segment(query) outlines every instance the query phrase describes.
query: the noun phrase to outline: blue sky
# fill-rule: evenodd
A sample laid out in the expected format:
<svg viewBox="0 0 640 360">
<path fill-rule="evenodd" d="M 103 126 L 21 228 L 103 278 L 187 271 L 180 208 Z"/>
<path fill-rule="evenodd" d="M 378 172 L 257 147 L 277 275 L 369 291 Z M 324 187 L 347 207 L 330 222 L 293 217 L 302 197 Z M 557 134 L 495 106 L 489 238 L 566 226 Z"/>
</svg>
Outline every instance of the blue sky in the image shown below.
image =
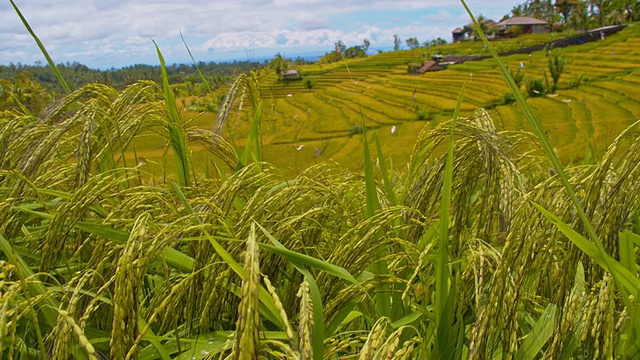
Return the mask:
<svg viewBox="0 0 640 360">
<path fill-rule="evenodd" d="M 135 64 L 159 64 L 152 41 L 158 42 L 167 63 L 190 63 L 190 59 L 180 37 L 181 31 L 197 61 L 222 61 L 272 58 L 278 52 L 289 58 L 301 55 L 320 54 L 332 50 L 335 42 L 341 40 L 348 46 L 360 45 L 366 37 L 371 43 L 371 51 L 390 48 L 393 44 L 393 34 L 398 34 L 401 39 L 416 37 L 422 42 L 441 36 L 449 42 L 451 30 L 470 21 L 458 0 L 367 0 L 306 0 L 186 0 L 182 1 L 156 0 L 14 0 L 17 5 L 56 62 L 79 62 L 94 68 L 120 67 Z M 15 63 L 32 64 L 44 58 L 7 0 L 0 3 L 0 64 Z M 476 15 L 482 14 L 497 21 L 523 0 L 468 0 L 467 2 Z"/>
</svg>

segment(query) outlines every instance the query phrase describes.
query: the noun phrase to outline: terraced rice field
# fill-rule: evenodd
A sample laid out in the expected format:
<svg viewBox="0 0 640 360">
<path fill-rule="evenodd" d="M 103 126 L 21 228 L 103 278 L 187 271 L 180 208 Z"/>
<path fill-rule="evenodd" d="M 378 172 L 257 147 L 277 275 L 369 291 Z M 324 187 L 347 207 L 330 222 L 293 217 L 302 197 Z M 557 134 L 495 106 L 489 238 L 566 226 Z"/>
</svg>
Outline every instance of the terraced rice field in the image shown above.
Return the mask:
<svg viewBox="0 0 640 360">
<path fill-rule="evenodd" d="M 408 65 L 430 52 L 439 51 L 448 55 L 482 54 L 485 50 L 480 42 L 447 45 L 434 49 L 422 49 L 388 52 L 368 57 L 329 64 L 301 66 L 298 71 L 312 80 L 313 86 L 309 89 L 300 81 L 280 82 L 274 73 L 261 74 L 260 88 L 263 99 L 262 138 L 264 149 L 264 159 L 293 174 L 315 162 L 334 161 L 358 171 L 362 166 L 362 137 L 357 127 L 376 130 L 386 157 L 397 164 L 405 162 L 421 129 L 452 117 L 459 91 L 466 86 L 462 114 L 467 114 L 479 107 L 487 108 L 500 129 L 519 131 L 531 131 L 517 105 L 497 105 L 508 90 L 493 60 L 471 61 L 451 66 L 443 71 L 411 76 L 407 72 Z M 570 62 L 560 80 L 558 93 L 528 100 L 541 120 L 546 133 L 561 159 L 567 163 L 579 164 L 590 150 L 597 156 L 624 129 L 640 118 L 640 24 L 635 24 L 603 41 L 565 48 L 561 51 Z M 542 78 L 548 67 L 544 50 L 530 54 L 519 54 L 502 58 L 512 70 L 519 69 L 528 77 Z M 549 40 L 557 34 L 528 36 L 495 43 L 500 52 Z M 234 114 L 230 119 L 229 128 L 240 147 L 248 134 L 249 121 L 246 116 Z M 200 125 L 207 127 L 215 121 L 211 115 L 197 120 Z M 584 80 L 578 87 L 570 88 L 571 80 L 582 75 Z"/>
</svg>

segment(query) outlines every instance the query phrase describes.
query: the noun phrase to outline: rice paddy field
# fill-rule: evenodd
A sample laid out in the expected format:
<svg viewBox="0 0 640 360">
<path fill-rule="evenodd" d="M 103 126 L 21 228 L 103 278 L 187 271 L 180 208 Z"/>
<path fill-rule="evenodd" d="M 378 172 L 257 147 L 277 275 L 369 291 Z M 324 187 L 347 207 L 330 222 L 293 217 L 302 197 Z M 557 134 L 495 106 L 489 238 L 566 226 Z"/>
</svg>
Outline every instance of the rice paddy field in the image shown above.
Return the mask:
<svg viewBox="0 0 640 360">
<path fill-rule="evenodd" d="M 280 82 L 273 72 L 260 77 L 261 93 L 264 99 L 263 116 L 264 155 L 267 160 L 296 172 L 313 163 L 332 160 L 355 170 L 362 170 L 362 162 L 352 162 L 348 149 L 341 150 L 348 143 L 349 131 L 354 126 L 364 126 L 370 130 L 377 130 L 388 156 L 398 162 L 406 161 L 410 152 L 407 145 L 415 143 L 419 128 L 434 126 L 452 116 L 459 91 L 466 84 L 461 111 L 466 115 L 478 108 L 487 108 L 501 130 L 527 130 L 517 104 L 498 105 L 508 89 L 493 60 L 471 61 L 450 67 L 443 71 L 414 75 L 407 74 L 407 64 L 440 52 L 445 55 L 488 55 L 480 42 L 447 45 L 436 49 L 419 49 L 384 53 L 364 58 L 329 64 L 301 66 L 299 72 L 312 80 L 313 86 L 310 90 L 300 82 Z M 640 117 L 637 92 L 639 69 L 640 29 L 636 26 L 631 26 L 603 41 L 565 48 L 561 52 L 570 61 L 559 81 L 559 89 L 556 94 L 528 100 L 548 134 L 553 134 L 551 141 L 564 163 L 579 164 L 589 147 L 599 156 L 620 132 Z M 530 58 L 527 54 L 507 56 L 504 60 L 512 70 L 518 69 L 528 77 L 543 78 L 543 72 L 548 72 L 546 51 L 536 51 Z M 548 36 L 534 36 L 495 42 L 498 50 L 507 50 L 551 40 Z M 329 151 L 319 157 L 313 152 L 319 145 Z M 571 81 L 582 75 L 580 86 L 571 89 Z M 241 139 L 249 130 L 245 120 L 244 132 L 240 129 Z"/>
<path fill-rule="evenodd" d="M 434 74 L 407 75 L 407 61 L 417 56 L 414 51 L 382 54 L 363 59 L 300 69 L 315 81 L 313 87 L 277 82 L 271 73 L 237 76 L 217 116 L 193 114 L 180 108 L 164 72 L 162 84 L 143 80 L 121 91 L 97 83 L 72 91 L 41 118 L 19 110 L 0 113 L 0 358 L 5 359 L 597 359 L 640 358 L 640 282 L 638 258 L 640 243 L 640 145 L 637 137 L 640 29 L 634 25 L 603 41 L 563 50 L 570 62 L 554 96 L 526 98 L 508 72 L 522 65 L 527 76 L 540 76 L 547 63 L 544 53 L 465 63 Z M 514 104 L 497 105 L 507 91 L 513 94 Z M 571 78 L 583 74 L 589 81 L 569 87 Z"/>
</svg>

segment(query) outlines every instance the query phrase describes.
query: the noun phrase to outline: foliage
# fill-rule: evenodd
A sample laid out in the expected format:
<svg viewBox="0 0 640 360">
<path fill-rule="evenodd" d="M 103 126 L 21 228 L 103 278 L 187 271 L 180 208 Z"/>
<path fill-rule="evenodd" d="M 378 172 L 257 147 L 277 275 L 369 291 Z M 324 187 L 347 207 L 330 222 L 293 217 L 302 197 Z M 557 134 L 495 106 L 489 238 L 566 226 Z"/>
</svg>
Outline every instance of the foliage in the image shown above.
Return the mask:
<svg viewBox="0 0 640 360">
<path fill-rule="evenodd" d="M 284 59 L 280 53 L 277 53 L 274 57 L 269 63 L 269 68 L 273 70 L 277 75 L 280 78 L 282 78 L 282 73 L 288 71 L 290 67 L 290 63 L 286 60 Z"/>
<path fill-rule="evenodd" d="M 262 161 L 263 99 L 257 74 L 237 76 L 223 102 L 213 132 L 192 126 L 191 120 L 177 117 L 166 70 L 161 83 L 141 80 L 122 90 L 96 83 L 85 85 L 63 98 L 37 121 L 22 109 L 0 113 L 0 356 L 4 358 L 167 359 L 175 357 L 239 359 L 273 358 L 302 359 L 551 358 L 638 358 L 638 279 L 640 140 L 629 136 L 638 126 L 637 121 L 610 143 L 606 153 L 583 167 L 562 166 L 526 100 L 489 42 L 487 46 L 535 134 L 499 130 L 488 112 L 478 109 L 462 116 L 462 99 L 475 94 L 460 91 L 451 119 L 421 129 L 408 161 L 393 169 L 380 144 L 381 129 L 364 132 L 364 124 L 352 127 L 364 171 L 348 171 L 334 164 L 318 163 L 289 178 L 280 169 Z M 151 165 L 128 157 L 135 142 L 151 133 L 158 134 L 165 150 L 160 177 L 147 171 Z M 252 120 L 244 149 L 220 136 L 235 114 Z M 202 173 L 189 166 L 199 143 L 216 172 Z M 343 101 L 335 108 L 357 107 L 363 124 L 368 118 L 351 76 L 347 85 L 355 104 Z M 393 94 L 414 93 L 418 82 L 411 77 L 404 89 L 385 89 Z M 168 170 L 167 164 L 183 162 L 190 175 Z M 486 91 L 496 72 L 480 81 Z M 446 95 L 444 80 L 437 90 L 440 97 Z M 545 152 L 529 150 L 539 145 Z"/>
<path fill-rule="evenodd" d="M 586 79 L 584 74 L 578 74 L 580 75 L 576 75 L 570 80 L 569 84 L 569 88 L 571 89 L 575 89 L 579 87 L 583 81 L 587 80 Z"/>
<path fill-rule="evenodd" d="M 557 85 L 559 80 L 561 76 L 565 71 L 566 66 L 568 61 L 562 53 L 562 49 L 556 48 L 549 52 L 548 59 L 548 68 L 553 82 L 549 89 L 548 89 L 550 93 L 555 93 L 557 89 Z"/>
<path fill-rule="evenodd" d="M 405 41 L 406 44 L 409 49 L 415 49 L 415 48 L 419 47 L 420 44 L 417 38 L 415 37 L 409 37 L 411 38 L 407 38 Z"/>
<path fill-rule="evenodd" d="M 69 85 L 70 89 L 76 89 L 85 84 L 98 82 L 121 90 L 139 80 L 152 80 L 157 82 L 161 81 L 161 68 L 157 66 L 138 64 L 124 67 L 120 69 L 113 68 L 104 70 L 92 69 L 79 63 L 71 62 L 72 63 L 57 64 L 56 67 Z M 198 62 L 197 67 L 202 71 L 212 88 L 218 88 L 232 80 L 237 74 L 246 73 L 253 69 L 259 69 L 263 64 L 247 61 L 241 62 L 236 61 L 228 63 Z M 58 80 L 52 73 L 49 67 L 41 64 L 29 65 L 17 63 L 19 64 L 0 65 L 0 78 L 11 82 L 16 81 L 19 73 L 26 71 L 33 74 L 33 78 L 50 92 L 59 93 L 64 92 Z M 169 78 L 172 84 L 178 84 L 183 83 L 187 87 L 188 95 L 200 95 L 206 93 L 206 89 L 195 65 L 171 64 L 166 67 Z"/>
<path fill-rule="evenodd" d="M 0 79 L 0 111 L 7 110 L 17 110 L 23 107 L 27 109 L 34 115 L 38 115 L 52 102 L 52 97 L 39 83 L 34 80 L 33 74 L 27 71 L 22 71 L 16 75 L 16 78 L 11 82 Z"/>
<path fill-rule="evenodd" d="M 400 37 L 396 34 L 394 34 L 393 37 L 394 47 L 394 51 L 398 51 L 400 50 L 402 41 Z"/>
<path fill-rule="evenodd" d="M 335 49 L 331 52 L 327 53 L 318 60 L 318 64 L 328 64 L 333 63 L 347 59 L 366 57 L 367 53 L 370 43 L 366 38 L 362 45 L 348 47 L 340 40 L 335 43 Z"/>
<path fill-rule="evenodd" d="M 351 127 L 348 132 L 348 136 L 350 137 L 357 134 L 363 134 L 364 132 L 364 128 L 360 125 L 356 125 L 352 127 Z"/>
<path fill-rule="evenodd" d="M 510 92 L 506 92 L 508 93 L 503 94 L 502 98 L 500 102 L 501 105 L 507 105 L 511 104 L 515 102 L 515 98 L 513 94 Z"/>
<path fill-rule="evenodd" d="M 370 42 L 366 37 L 363 41 L 362 49 L 366 56 L 370 47 Z"/>
<path fill-rule="evenodd" d="M 524 80 L 525 76 L 524 72 L 521 72 L 520 68 L 518 68 L 515 72 L 511 71 L 510 70 L 510 75 L 514 80 L 517 86 L 520 88 Z"/>
<path fill-rule="evenodd" d="M 531 97 L 538 97 L 546 95 L 547 88 L 545 85 L 543 80 L 539 78 L 530 77 L 527 78 L 525 83 L 526 87 L 527 94 Z"/>
<path fill-rule="evenodd" d="M 302 80 L 302 84 L 308 89 L 312 89 L 314 85 L 314 82 L 312 78 L 307 77 Z"/>
</svg>

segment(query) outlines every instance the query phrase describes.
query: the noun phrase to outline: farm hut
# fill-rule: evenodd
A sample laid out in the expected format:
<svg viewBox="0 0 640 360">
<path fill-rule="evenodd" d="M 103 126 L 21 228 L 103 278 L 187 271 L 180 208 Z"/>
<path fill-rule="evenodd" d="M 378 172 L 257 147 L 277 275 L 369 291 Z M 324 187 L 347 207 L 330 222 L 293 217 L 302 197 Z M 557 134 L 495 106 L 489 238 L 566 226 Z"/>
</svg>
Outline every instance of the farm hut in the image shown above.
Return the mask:
<svg viewBox="0 0 640 360">
<path fill-rule="evenodd" d="M 487 30 L 485 34 L 485 36 L 489 39 L 495 39 L 497 35 L 496 32 L 497 27 L 497 23 L 490 19 L 484 22 L 485 27 Z"/>
<path fill-rule="evenodd" d="M 495 26 L 498 28 L 500 36 L 508 36 L 508 34 L 513 33 L 515 28 L 522 28 L 521 34 L 542 33 L 546 33 L 551 32 L 551 27 L 547 21 L 531 17 L 513 17 L 500 22 Z"/>
<path fill-rule="evenodd" d="M 461 28 L 459 27 L 452 31 L 452 42 L 455 43 L 460 42 L 464 39 L 465 35 L 464 30 Z"/>
<path fill-rule="evenodd" d="M 299 72 L 296 70 L 293 69 L 291 70 L 284 71 L 280 74 L 282 74 L 282 79 L 283 81 L 287 81 L 300 80 L 301 78 Z"/>
</svg>

